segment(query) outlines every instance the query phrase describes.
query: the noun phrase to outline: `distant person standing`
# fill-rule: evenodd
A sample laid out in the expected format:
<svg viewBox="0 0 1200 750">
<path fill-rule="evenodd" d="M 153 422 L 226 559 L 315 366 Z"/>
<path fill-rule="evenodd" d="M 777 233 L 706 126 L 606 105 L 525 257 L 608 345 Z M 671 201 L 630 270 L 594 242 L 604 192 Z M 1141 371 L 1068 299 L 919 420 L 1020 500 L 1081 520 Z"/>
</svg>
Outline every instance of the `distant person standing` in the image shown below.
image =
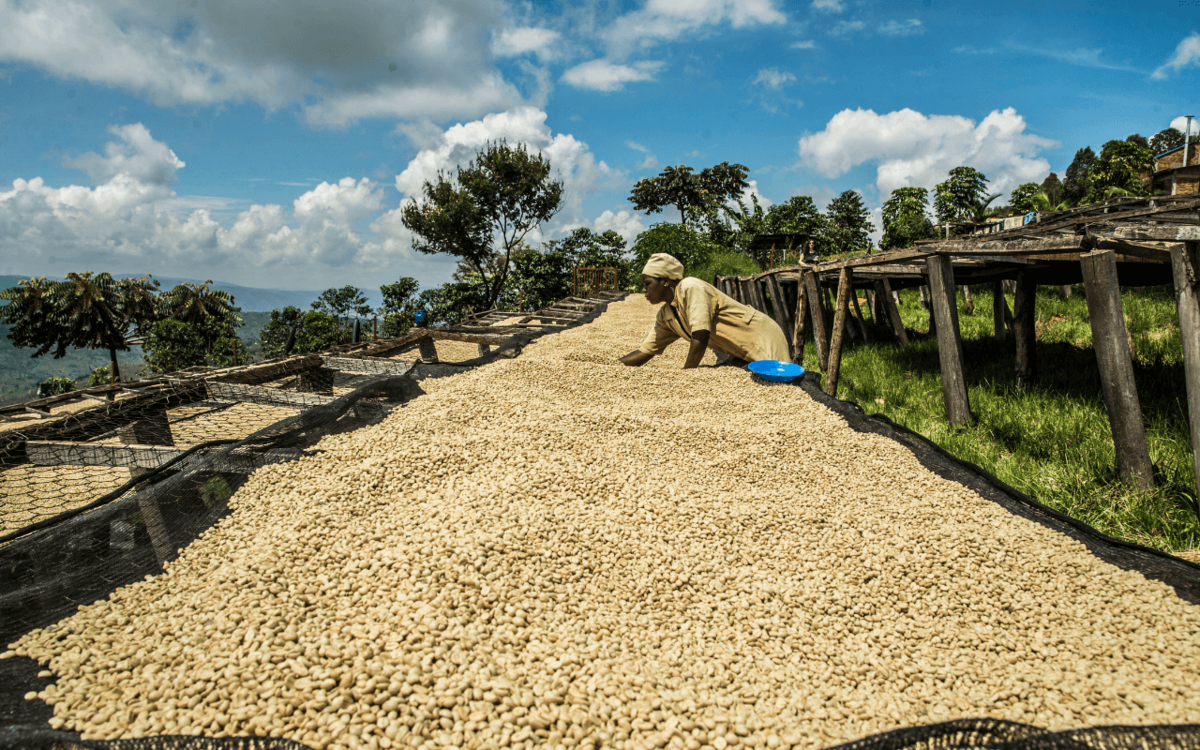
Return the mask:
<svg viewBox="0 0 1200 750">
<path fill-rule="evenodd" d="M 788 345 L 783 331 L 773 319 L 731 298 L 701 279 L 683 276 L 683 265 L 670 254 L 660 253 L 651 256 L 641 274 L 647 300 L 652 304 L 664 303 L 657 313 L 653 327 L 639 348 L 619 359 L 626 366 L 640 366 L 664 350 L 677 339 L 682 338 L 691 342 L 684 369 L 697 368 L 708 347 L 744 362 L 764 360 L 789 361 Z"/>
</svg>

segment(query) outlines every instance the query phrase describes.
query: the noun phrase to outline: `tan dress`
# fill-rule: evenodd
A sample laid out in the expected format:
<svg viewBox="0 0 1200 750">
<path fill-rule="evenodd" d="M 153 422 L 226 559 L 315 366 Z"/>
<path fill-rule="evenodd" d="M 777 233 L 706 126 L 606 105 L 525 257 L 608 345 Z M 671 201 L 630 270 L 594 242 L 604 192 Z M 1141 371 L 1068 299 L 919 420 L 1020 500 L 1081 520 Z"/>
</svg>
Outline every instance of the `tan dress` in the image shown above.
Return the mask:
<svg viewBox="0 0 1200 750">
<path fill-rule="evenodd" d="M 639 348 L 641 352 L 657 355 L 678 338 L 691 340 L 693 332 L 706 330 L 710 332 L 708 346 L 713 349 L 748 361 L 769 360 L 790 361 L 786 337 L 779 325 L 770 317 L 736 301 L 702 280 L 692 277 L 684 278 L 676 287 L 673 300 L 658 310 L 654 325 Z"/>
</svg>

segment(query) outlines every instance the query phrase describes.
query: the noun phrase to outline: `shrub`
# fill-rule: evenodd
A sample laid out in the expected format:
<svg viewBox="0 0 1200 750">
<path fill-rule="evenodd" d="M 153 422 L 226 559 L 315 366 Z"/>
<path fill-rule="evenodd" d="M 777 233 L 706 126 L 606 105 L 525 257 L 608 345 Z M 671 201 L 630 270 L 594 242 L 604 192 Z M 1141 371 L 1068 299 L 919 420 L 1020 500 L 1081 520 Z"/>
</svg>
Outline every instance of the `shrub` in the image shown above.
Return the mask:
<svg viewBox="0 0 1200 750">
<path fill-rule="evenodd" d="M 37 398 L 44 398 L 74 391 L 77 389 L 73 380 L 67 377 L 50 377 L 38 384 L 37 389 Z"/>
</svg>

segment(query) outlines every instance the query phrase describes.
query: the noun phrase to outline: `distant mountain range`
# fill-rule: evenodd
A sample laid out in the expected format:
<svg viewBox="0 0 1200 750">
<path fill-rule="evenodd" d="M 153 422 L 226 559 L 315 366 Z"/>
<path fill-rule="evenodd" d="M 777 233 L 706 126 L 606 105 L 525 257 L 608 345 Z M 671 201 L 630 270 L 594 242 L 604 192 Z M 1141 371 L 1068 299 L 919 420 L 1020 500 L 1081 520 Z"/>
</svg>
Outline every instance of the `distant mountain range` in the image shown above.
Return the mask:
<svg viewBox="0 0 1200 750">
<path fill-rule="evenodd" d="M 214 282 L 210 288 L 226 292 L 234 297 L 236 305 L 246 312 L 267 312 L 290 305 L 307 310 L 313 301 L 320 295 L 322 290 L 310 291 L 298 291 L 252 288 L 224 282 Z M 205 279 L 195 279 L 160 276 L 155 276 L 164 291 L 182 283 L 202 283 Z M 16 286 L 20 280 L 30 278 L 26 276 L 0 275 L 0 289 Z M 364 293 L 372 306 L 377 306 L 383 301 L 378 289 L 363 289 Z M 118 278 L 135 274 L 113 274 Z"/>
<path fill-rule="evenodd" d="M 320 295 L 321 291 L 295 291 L 251 288 L 223 282 L 214 282 L 210 288 L 230 293 L 235 299 L 235 304 L 246 312 L 265 312 L 290 305 L 305 309 Z M 202 283 L 205 279 L 195 279 L 155 276 L 165 291 L 181 283 Z M 0 289 L 16 286 L 20 280 L 30 278 L 26 276 L 2 275 L 0 279 Z M 113 274 L 118 278 L 123 278 L 125 274 Z"/>
</svg>

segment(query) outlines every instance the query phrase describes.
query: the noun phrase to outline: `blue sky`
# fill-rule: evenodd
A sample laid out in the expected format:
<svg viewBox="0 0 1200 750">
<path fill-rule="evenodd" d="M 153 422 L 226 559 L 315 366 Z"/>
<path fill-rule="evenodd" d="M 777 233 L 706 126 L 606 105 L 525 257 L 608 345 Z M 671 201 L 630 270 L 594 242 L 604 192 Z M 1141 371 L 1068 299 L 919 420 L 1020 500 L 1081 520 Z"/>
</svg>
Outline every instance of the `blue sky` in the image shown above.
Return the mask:
<svg viewBox="0 0 1200 750">
<path fill-rule="evenodd" d="M 629 239 L 664 216 L 634 213 L 627 199 L 632 183 L 675 163 L 701 168 L 726 160 L 748 165 L 754 190 L 765 205 L 808 194 L 822 207 L 843 190 L 859 190 L 875 213 L 893 188 L 935 185 L 956 165 L 976 166 L 1000 192 L 1066 169 L 1076 149 L 1137 132 L 1148 137 L 1199 109 L 1194 93 L 1200 68 L 1200 2 L 1068 3 L 872 2 L 868 0 L 639 0 L 635 2 L 506 2 L 502 0 L 405 0 L 401 2 L 279 0 L 233 3 L 212 0 L 0 0 L 0 274 L 60 275 L 75 269 L 204 278 L 266 288 L 319 289 L 348 283 L 372 289 L 408 274 L 428 286 L 449 280 L 454 259 L 416 254 L 397 212 L 437 171 L 468 161 L 487 138 L 523 142 L 548 155 L 568 188 L 563 210 L 529 239 L 535 244 L 581 226 L 618 231 Z"/>
</svg>

